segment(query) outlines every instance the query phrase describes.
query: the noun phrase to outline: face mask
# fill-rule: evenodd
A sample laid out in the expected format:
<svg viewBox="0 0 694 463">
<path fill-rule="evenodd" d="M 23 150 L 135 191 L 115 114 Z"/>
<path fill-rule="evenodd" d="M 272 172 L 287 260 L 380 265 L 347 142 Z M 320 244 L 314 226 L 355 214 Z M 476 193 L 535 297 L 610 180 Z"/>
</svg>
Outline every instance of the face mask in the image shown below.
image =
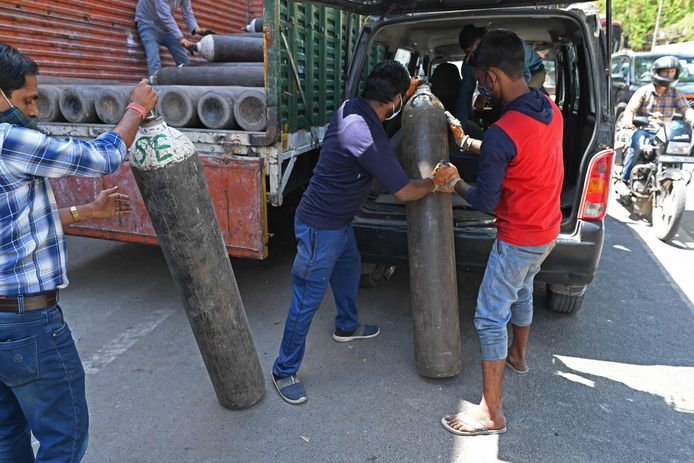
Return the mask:
<svg viewBox="0 0 694 463">
<path fill-rule="evenodd" d="M 7 110 L 0 113 L 0 123 L 6 123 L 15 125 L 34 130 L 39 130 L 37 122 L 35 118 L 31 118 L 27 116 L 20 110 L 12 105 L 4 93 L 1 90 L 0 93 L 5 100 L 11 107 Z"/>
<path fill-rule="evenodd" d="M 489 80 L 488 75 L 485 75 L 485 79 L 483 83 L 477 83 L 477 89 L 480 95 L 487 101 L 491 103 L 496 99 L 493 93 L 493 87 L 487 87 L 487 81 Z"/>
<path fill-rule="evenodd" d="M 392 112 L 392 114 L 384 119 L 387 121 L 391 120 L 394 118 L 401 112 L 403 104 L 403 102 L 402 95 L 401 97 L 398 109 L 396 112 L 395 107 L 395 105 L 393 105 Z"/>
</svg>

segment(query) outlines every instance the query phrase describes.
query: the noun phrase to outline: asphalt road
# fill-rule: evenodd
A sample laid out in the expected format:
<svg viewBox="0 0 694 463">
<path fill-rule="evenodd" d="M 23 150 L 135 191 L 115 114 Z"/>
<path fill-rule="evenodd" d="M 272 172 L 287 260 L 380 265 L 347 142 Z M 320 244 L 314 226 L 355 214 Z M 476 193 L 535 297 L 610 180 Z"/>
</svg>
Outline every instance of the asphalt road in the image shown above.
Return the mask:
<svg viewBox="0 0 694 463">
<path fill-rule="evenodd" d="M 265 397 L 248 411 L 228 411 L 218 404 L 187 321 L 158 248 L 78 238 L 69 238 L 71 286 L 62 293 L 61 302 L 85 365 L 91 417 L 90 446 L 85 463 L 186 462 L 474 462 L 491 461 L 530 462 L 694 462 L 694 279 L 694 204 L 690 201 L 682 232 L 675 244 L 653 242 L 647 225 L 629 220 L 619 206 L 612 203 L 600 273 L 587 292 L 583 309 L 572 317 L 546 311 L 541 287 L 536 296 L 536 313 L 529 349 L 530 374 L 523 376 L 506 374 L 505 399 L 509 431 L 504 436 L 456 437 L 443 430 L 439 418 L 458 409 L 461 400 L 478 401 L 481 384 L 477 337 L 471 320 L 480 276 L 459 274 L 464 370 L 456 379 L 432 380 L 419 377 L 414 366 L 407 270 L 400 269 L 383 287 L 361 291 L 359 302 L 363 321 L 379 324 L 383 334 L 372 340 L 339 345 L 331 340 L 335 303 L 328 297 L 314 320 L 301 373 L 310 400 L 302 406 L 287 405 L 277 395 L 267 377 Z M 266 377 L 277 353 L 290 294 L 289 270 L 294 251 L 291 245 L 277 244 L 266 261 L 232 260 Z"/>
</svg>

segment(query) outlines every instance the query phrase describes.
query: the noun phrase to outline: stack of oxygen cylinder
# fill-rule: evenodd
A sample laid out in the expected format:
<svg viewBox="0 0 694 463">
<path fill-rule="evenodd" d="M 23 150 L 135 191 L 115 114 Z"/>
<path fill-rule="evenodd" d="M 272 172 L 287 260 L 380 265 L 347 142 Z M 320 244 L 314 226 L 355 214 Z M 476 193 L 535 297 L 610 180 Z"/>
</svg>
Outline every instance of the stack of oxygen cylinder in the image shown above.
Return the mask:
<svg viewBox="0 0 694 463">
<path fill-rule="evenodd" d="M 197 51 L 208 63 L 161 68 L 152 79 L 159 97 L 157 109 L 166 122 L 173 127 L 205 128 L 221 130 L 265 131 L 267 124 L 264 78 L 262 20 L 255 20 L 245 29 L 253 31 L 226 35 L 207 35 L 196 44 Z M 119 121 L 129 101 L 129 95 L 132 85 L 92 85 L 76 84 L 46 85 L 39 86 L 39 108 L 42 122 L 96 123 L 115 124 Z"/>
</svg>

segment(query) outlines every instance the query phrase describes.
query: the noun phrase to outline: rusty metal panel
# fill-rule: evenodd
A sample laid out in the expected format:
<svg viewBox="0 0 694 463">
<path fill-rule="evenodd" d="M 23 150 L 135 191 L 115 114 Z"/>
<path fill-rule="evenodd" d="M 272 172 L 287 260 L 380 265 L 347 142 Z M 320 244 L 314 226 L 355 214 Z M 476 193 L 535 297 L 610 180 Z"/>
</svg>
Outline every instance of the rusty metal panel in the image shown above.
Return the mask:
<svg viewBox="0 0 694 463">
<path fill-rule="evenodd" d="M 40 66 L 42 75 L 52 76 L 135 81 L 147 75 L 144 52 L 134 22 L 135 0 L 17 0 L 0 3 L 0 42 L 8 43 L 29 54 Z M 192 0 L 193 10 L 200 27 L 213 29 L 219 33 L 237 32 L 248 22 L 248 0 Z M 161 53 L 163 66 L 175 65 L 167 50 L 162 48 Z M 175 15 L 182 31 L 187 33 L 180 11 Z M 202 58 L 194 57 L 191 62 L 201 62 Z"/>
<path fill-rule="evenodd" d="M 229 255 L 262 259 L 267 257 L 267 227 L 266 206 L 262 160 L 258 158 L 244 157 L 220 158 L 199 156 Z M 151 244 L 158 244 L 156 236 L 128 162 L 124 162 L 114 174 L 101 178 L 85 178 L 69 177 L 50 180 L 60 208 L 81 204 L 93 200 L 102 189 L 118 185 L 120 192 L 128 195 L 133 205 L 133 212 L 127 216 L 77 224 L 65 228 L 66 234 Z"/>
<path fill-rule="evenodd" d="M 248 19 L 258 18 L 263 17 L 263 0 L 249 0 L 248 14 L 249 18 Z"/>
</svg>

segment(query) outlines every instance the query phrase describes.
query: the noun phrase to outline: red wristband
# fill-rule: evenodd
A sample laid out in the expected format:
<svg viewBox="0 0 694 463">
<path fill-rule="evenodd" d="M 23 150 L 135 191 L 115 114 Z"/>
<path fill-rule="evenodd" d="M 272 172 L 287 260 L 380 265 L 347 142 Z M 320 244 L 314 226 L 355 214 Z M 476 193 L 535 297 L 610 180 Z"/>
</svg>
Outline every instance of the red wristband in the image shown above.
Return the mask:
<svg viewBox="0 0 694 463">
<path fill-rule="evenodd" d="M 141 117 L 141 121 L 142 120 L 147 116 L 147 110 L 141 105 L 137 103 L 133 102 L 132 102 L 127 105 L 126 109 L 131 109 L 138 113 Z"/>
</svg>

